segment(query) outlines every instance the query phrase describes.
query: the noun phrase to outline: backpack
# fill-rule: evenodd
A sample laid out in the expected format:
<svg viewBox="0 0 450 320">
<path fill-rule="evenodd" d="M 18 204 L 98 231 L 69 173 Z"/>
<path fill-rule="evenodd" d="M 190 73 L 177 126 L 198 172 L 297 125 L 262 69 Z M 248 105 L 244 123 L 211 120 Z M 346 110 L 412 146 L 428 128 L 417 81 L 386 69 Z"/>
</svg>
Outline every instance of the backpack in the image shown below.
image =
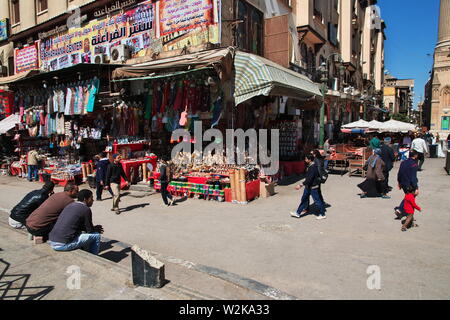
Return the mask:
<svg viewBox="0 0 450 320">
<path fill-rule="evenodd" d="M 319 180 L 321 184 L 327 183 L 326 182 L 327 180 L 329 175 L 328 171 L 322 166 L 318 166 L 319 176 Z"/>
</svg>

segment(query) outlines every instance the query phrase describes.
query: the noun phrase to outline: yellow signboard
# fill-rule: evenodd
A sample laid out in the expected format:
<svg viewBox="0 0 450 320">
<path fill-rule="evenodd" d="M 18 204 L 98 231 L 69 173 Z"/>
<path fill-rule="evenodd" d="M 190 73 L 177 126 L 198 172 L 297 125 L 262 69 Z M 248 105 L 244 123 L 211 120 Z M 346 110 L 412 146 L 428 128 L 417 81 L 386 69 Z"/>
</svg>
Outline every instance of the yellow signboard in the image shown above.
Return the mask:
<svg viewBox="0 0 450 320">
<path fill-rule="evenodd" d="M 395 96 L 395 87 L 385 87 L 384 90 L 384 96 Z"/>
</svg>

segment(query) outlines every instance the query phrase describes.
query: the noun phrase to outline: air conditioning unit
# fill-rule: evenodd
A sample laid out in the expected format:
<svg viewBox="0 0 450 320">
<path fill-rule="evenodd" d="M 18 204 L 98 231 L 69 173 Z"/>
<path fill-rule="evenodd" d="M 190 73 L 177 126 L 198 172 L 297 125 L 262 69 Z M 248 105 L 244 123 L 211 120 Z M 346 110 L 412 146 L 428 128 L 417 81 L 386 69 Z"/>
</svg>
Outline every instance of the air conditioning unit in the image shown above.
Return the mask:
<svg viewBox="0 0 450 320">
<path fill-rule="evenodd" d="M 7 77 L 8 75 L 8 70 L 6 66 L 0 66 L 0 75 L 3 77 Z"/>
<path fill-rule="evenodd" d="M 126 60 L 131 58 L 131 50 L 129 46 L 125 45 L 121 45 L 116 47 L 111 48 L 111 63 L 124 63 Z"/>
<path fill-rule="evenodd" d="M 98 54 L 94 56 L 94 63 L 97 64 L 101 64 L 108 63 L 109 61 L 109 59 L 107 55 L 103 54 Z"/>
</svg>

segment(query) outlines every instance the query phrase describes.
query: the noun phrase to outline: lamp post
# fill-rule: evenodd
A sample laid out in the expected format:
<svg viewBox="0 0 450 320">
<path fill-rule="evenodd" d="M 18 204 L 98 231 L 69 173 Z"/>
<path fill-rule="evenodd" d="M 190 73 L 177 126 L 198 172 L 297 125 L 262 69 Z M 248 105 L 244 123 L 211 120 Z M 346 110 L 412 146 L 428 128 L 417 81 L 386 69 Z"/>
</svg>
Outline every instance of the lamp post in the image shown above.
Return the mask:
<svg viewBox="0 0 450 320">
<path fill-rule="evenodd" d="M 322 89 L 323 99 L 320 111 L 320 125 L 319 148 L 323 148 L 325 140 L 325 125 L 324 121 L 325 113 L 325 99 L 328 89 L 327 85 L 329 72 L 328 67 L 327 69 L 329 59 L 333 56 L 338 56 L 340 61 L 339 72 L 342 77 L 345 71 L 345 67 L 341 63 L 344 61 L 339 53 L 334 53 L 329 55 L 327 59 L 323 62 L 319 68 L 319 72 L 321 77 L 320 81 L 322 82 Z"/>
</svg>

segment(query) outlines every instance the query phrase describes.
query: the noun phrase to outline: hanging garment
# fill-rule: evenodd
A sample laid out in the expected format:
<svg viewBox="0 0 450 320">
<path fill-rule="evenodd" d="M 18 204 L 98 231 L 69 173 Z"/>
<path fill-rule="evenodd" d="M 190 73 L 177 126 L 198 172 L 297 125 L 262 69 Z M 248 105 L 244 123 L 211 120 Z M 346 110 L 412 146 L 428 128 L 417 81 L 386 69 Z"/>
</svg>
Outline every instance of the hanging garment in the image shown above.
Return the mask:
<svg viewBox="0 0 450 320">
<path fill-rule="evenodd" d="M 87 114 L 88 112 L 89 97 L 90 97 L 89 90 L 89 86 L 84 86 L 83 89 L 83 99 L 84 113 L 82 114 Z"/>
<path fill-rule="evenodd" d="M 65 107 L 65 94 L 63 90 L 59 90 L 58 93 L 58 105 L 59 107 L 58 112 L 60 113 L 64 113 Z"/>
<path fill-rule="evenodd" d="M 80 86 L 76 89 L 78 89 L 78 114 L 85 114 L 84 97 L 84 91 L 82 86 Z"/>
<path fill-rule="evenodd" d="M 153 91 L 151 88 L 147 96 L 145 104 L 145 118 L 146 120 L 150 120 L 152 116 L 152 111 L 153 95 Z"/>
<path fill-rule="evenodd" d="M 72 92 L 71 96 L 70 107 L 70 115 L 74 115 L 75 108 L 76 94 L 76 90 L 74 88 L 70 88 L 71 92 Z"/>
<path fill-rule="evenodd" d="M 161 113 L 165 113 L 169 103 L 170 95 L 170 83 L 168 82 L 166 83 L 165 83 L 163 91 L 163 97 L 161 107 L 159 112 Z"/>
<path fill-rule="evenodd" d="M 72 92 L 70 88 L 67 88 L 66 91 L 66 96 L 65 103 L 64 114 L 66 115 L 70 115 L 70 107 L 72 96 Z"/>
<path fill-rule="evenodd" d="M 75 90 L 74 94 L 75 96 L 74 109 L 74 113 L 72 114 L 78 115 L 80 114 L 79 105 L 79 87 L 75 87 L 74 90 Z"/>
<path fill-rule="evenodd" d="M 100 85 L 100 80 L 96 77 L 95 76 L 93 80 L 92 80 L 90 89 L 89 94 L 89 99 L 87 107 L 87 112 L 93 112 L 96 98 L 99 91 Z"/>
<path fill-rule="evenodd" d="M 53 91 L 52 97 L 53 109 L 52 108 L 51 113 L 54 113 L 59 111 L 58 97 L 57 92 L 58 91 Z"/>
<path fill-rule="evenodd" d="M 212 124 L 211 128 L 213 128 L 218 125 L 222 116 L 222 112 L 223 108 L 222 103 L 222 97 L 219 97 L 215 103 L 214 103 L 212 112 L 213 112 Z"/>
<path fill-rule="evenodd" d="M 184 88 L 183 87 L 183 83 L 184 82 L 180 81 L 177 86 L 177 92 L 173 105 L 173 109 L 178 111 L 182 109 L 183 99 Z"/>
</svg>

